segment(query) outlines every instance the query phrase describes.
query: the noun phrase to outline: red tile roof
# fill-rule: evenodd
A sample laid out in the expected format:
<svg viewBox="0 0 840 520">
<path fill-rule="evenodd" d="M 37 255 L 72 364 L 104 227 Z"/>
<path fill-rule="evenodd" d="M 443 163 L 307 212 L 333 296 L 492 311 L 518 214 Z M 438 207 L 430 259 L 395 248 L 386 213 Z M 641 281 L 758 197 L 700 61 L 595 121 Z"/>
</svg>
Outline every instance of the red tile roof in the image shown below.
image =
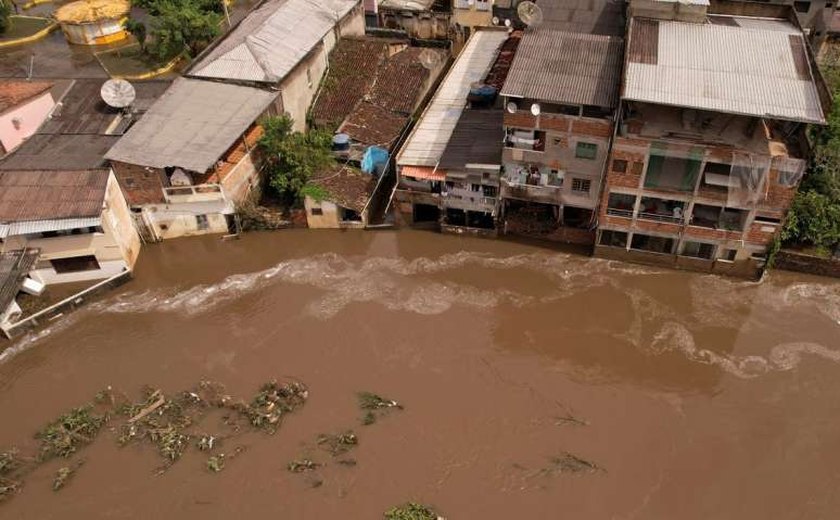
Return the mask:
<svg viewBox="0 0 840 520">
<path fill-rule="evenodd" d="M 329 194 L 328 200 L 342 207 L 360 212 L 364 209 L 374 190 L 376 183 L 375 177 L 348 166 L 335 165 L 334 167 L 324 172 L 317 178 L 311 180 L 312 184 L 319 186 L 326 190 Z"/>
<path fill-rule="evenodd" d="M 25 102 L 39 95 L 52 88 L 53 83 L 42 81 L 2 81 L 0 84 L 0 113 L 4 112 Z"/>
<path fill-rule="evenodd" d="M 420 55 L 423 51 L 440 53 L 441 64 L 446 58 L 441 50 L 433 49 L 425 49 L 413 47 L 409 47 L 391 57 L 378 73 L 376 82 L 369 93 L 368 100 L 385 109 L 410 115 L 413 111 L 418 102 L 418 98 L 429 75 L 429 71 L 420 63 Z"/>
<path fill-rule="evenodd" d="M 393 112 L 367 101 L 363 101 L 357 105 L 341 127 L 340 131 L 349 134 L 354 141 L 367 145 L 375 145 L 389 149 L 408 123 L 409 116 Z"/>
<path fill-rule="evenodd" d="M 312 117 L 318 127 L 337 127 L 368 91 L 376 78 L 377 70 L 385 58 L 387 51 L 387 43 L 367 38 L 342 38 L 329 57 L 330 68 L 312 111 Z"/>
</svg>

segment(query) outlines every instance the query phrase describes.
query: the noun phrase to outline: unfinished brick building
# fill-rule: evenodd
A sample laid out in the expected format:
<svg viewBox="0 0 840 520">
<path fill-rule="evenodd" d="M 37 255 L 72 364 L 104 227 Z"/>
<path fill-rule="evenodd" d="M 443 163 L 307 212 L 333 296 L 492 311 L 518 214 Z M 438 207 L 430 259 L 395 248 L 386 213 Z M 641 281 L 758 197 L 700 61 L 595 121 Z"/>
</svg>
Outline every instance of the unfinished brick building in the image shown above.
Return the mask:
<svg viewBox="0 0 840 520">
<path fill-rule="evenodd" d="M 600 209 L 595 255 L 755 278 L 763 270 L 768 249 L 778 233 L 806 166 L 808 147 L 805 137 L 806 124 L 823 124 L 831 102 L 792 9 L 783 6 L 763 5 L 741 6 L 720 2 L 709 8 L 701 2 L 673 6 L 647 1 L 658 9 L 636 10 L 629 24 L 619 127 L 612 148 Z"/>
</svg>

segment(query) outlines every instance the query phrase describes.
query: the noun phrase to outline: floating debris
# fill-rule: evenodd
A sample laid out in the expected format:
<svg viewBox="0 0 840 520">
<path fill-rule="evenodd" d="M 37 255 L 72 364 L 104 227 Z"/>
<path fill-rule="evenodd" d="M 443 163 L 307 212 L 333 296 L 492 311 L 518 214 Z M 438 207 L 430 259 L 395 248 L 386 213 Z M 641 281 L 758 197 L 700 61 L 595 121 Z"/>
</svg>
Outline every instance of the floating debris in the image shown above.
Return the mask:
<svg viewBox="0 0 840 520">
<path fill-rule="evenodd" d="M 19 492 L 22 483 L 8 479 L 0 477 L 0 502 L 1 502 L 8 498 L 13 494 Z"/>
<path fill-rule="evenodd" d="M 210 435 L 202 435 L 199 439 L 196 444 L 197 448 L 201 451 L 209 451 L 213 449 L 218 443 L 217 437 Z"/>
<path fill-rule="evenodd" d="M 93 413 L 91 404 L 72 410 L 51 423 L 37 434 L 36 438 L 41 441 L 40 456 L 41 461 L 57 456 L 66 458 L 75 453 L 78 448 L 91 442 L 108 419 L 106 415 L 97 415 Z"/>
<path fill-rule="evenodd" d="M 62 467 L 57 470 L 53 483 L 53 491 L 57 491 L 64 487 L 75 474 L 77 470 L 84 462 L 80 461 L 69 467 Z"/>
<path fill-rule="evenodd" d="M 605 471 L 596 464 L 590 461 L 581 458 L 567 452 L 563 452 L 560 456 L 551 458 L 551 466 L 547 471 L 563 473 L 577 473 L 586 472 L 591 473 Z"/>
<path fill-rule="evenodd" d="M 212 472 L 221 472 L 224 468 L 224 464 L 225 456 L 223 453 L 218 455 L 209 457 L 207 461 L 207 468 Z"/>
<path fill-rule="evenodd" d="M 345 453 L 352 449 L 358 445 L 358 438 L 351 430 L 343 433 L 335 435 L 331 435 L 323 434 L 318 436 L 317 443 L 334 457 Z"/>
<path fill-rule="evenodd" d="M 585 420 L 576 417 L 570 414 L 567 414 L 563 416 L 559 416 L 555 417 L 555 424 L 559 426 L 588 426 L 589 422 Z"/>
<path fill-rule="evenodd" d="M 179 459 L 189 444 L 190 436 L 185 430 L 197 419 L 187 411 L 197 403 L 181 396 L 177 400 L 169 399 L 160 390 L 148 388 L 144 390 L 145 400 L 139 403 L 122 405 L 117 411 L 122 415 L 129 418 L 121 427 L 118 443 L 123 446 L 131 442 L 146 439 L 157 446 L 159 454 L 167 460 L 170 465 Z"/>
<path fill-rule="evenodd" d="M 362 425 L 369 425 L 375 423 L 379 416 L 385 413 L 390 409 L 404 409 L 397 401 L 385 398 L 370 392 L 359 392 L 358 395 L 359 408 L 365 412 L 362 419 Z"/>
<path fill-rule="evenodd" d="M 336 462 L 339 464 L 349 467 L 353 467 L 357 465 L 357 461 L 355 459 L 349 458 L 345 458 L 347 459 L 341 459 Z"/>
<path fill-rule="evenodd" d="M 263 385 L 250 404 L 238 403 L 231 406 L 237 411 L 246 416 L 253 427 L 260 428 L 270 433 L 274 433 L 284 415 L 295 410 L 304 404 L 308 396 L 308 391 L 305 385 L 295 382 L 282 385 L 274 381 Z"/>
<path fill-rule="evenodd" d="M 300 460 L 295 460 L 290 462 L 287 466 L 288 471 L 295 473 L 300 473 L 313 470 L 318 468 L 321 465 L 309 459 L 302 459 Z"/>
<path fill-rule="evenodd" d="M 429 507 L 421 504 L 409 502 L 403 505 L 391 509 L 384 513 L 385 520 L 444 520 L 439 516 Z"/>
<path fill-rule="evenodd" d="M 5 452 L 0 453 L 0 476 L 8 475 L 17 470 L 22 466 L 22 462 L 19 456 L 18 450 L 15 447 Z"/>
</svg>

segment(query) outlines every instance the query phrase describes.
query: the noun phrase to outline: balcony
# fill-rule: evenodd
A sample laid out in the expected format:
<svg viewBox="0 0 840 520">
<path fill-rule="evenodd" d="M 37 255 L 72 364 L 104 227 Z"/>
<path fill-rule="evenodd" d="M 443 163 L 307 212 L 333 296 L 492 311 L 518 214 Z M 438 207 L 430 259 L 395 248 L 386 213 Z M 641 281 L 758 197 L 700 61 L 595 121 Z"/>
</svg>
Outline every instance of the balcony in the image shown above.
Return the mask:
<svg viewBox="0 0 840 520">
<path fill-rule="evenodd" d="M 690 225 L 696 227 L 733 232 L 742 232 L 748 215 L 748 211 L 700 204 L 695 204 L 693 213 L 690 219 Z"/>
<path fill-rule="evenodd" d="M 562 198 L 564 177 L 562 173 L 553 170 L 543 171 L 535 167 L 527 168 L 523 166 L 514 165 L 507 168 L 507 170 L 501 181 L 501 195 L 506 198 L 553 204 L 559 204 Z"/>
<path fill-rule="evenodd" d="M 487 186 L 489 187 L 482 186 L 480 191 L 475 191 L 472 189 L 448 186 L 442 191 L 441 195 L 445 206 L 451 208 L 460 209 L 466 211 L 474 211 L 488 213 L 495 213 L 497 205 L 496 188 Z"/>
<path fill-rule="evenodd" d="M 669 200 L 647 197 L 642 197 L 639 209 L 638 218 L 642 220 L 649 220 L 653 221 L 680 224 L 684 222 L 685 203 L 681 201 Z"/>
<path fill-rule="evenodd" d="M 634 195 L 618 193 L 609 193 L 608 202 L 606 212 L 608 215 L 625 218 L 629 219 L 633 217 L 636 200 L 636 196 Z"/>
<path fill-rule="evenodd" d="M 198 184 L 200 185 L 177 186 L 172 186 L 163 188 L 166 202 L 170 204 L 180 204 L 209 202 L 224 201 L 225 197 L 222 188 L 219 184 Z"/>
</svg>

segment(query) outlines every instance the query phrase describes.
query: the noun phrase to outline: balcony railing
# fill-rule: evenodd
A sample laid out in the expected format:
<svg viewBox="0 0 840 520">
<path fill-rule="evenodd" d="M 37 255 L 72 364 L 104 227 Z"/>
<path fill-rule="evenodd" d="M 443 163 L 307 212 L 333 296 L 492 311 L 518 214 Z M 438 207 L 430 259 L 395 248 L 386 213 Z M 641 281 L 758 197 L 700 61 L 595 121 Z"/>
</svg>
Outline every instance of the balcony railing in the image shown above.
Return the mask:
<svg viewBox="0 0 840 520">
<path fill-rule="evenodd" d="M 652 213 L 648 213 L 640 212 L 638 216 L 640 219 L 674 223 L 680 224 L 684 221 L 684 217 L 678 217 L 671 215 Z"/>
<path fill-rule="evenodd" d="M 183 186 L 173 186 L 164 188 L 164 195 L 167 202 L 172 204 L 181 203 L 204 202 L 209 202 L 225 200 L 225 197 L 222 188 L 219 184 L 199 184 L 201 185 Z"/>
<path fill-rule="evenodd" d="M 633 210 L 620 209 L 616 208 L 611 208 L 607 207 L 607 214 L 613 216 L 621 217 L 626 218 L 632 218 L 633 214 Z"/>
</svg>

